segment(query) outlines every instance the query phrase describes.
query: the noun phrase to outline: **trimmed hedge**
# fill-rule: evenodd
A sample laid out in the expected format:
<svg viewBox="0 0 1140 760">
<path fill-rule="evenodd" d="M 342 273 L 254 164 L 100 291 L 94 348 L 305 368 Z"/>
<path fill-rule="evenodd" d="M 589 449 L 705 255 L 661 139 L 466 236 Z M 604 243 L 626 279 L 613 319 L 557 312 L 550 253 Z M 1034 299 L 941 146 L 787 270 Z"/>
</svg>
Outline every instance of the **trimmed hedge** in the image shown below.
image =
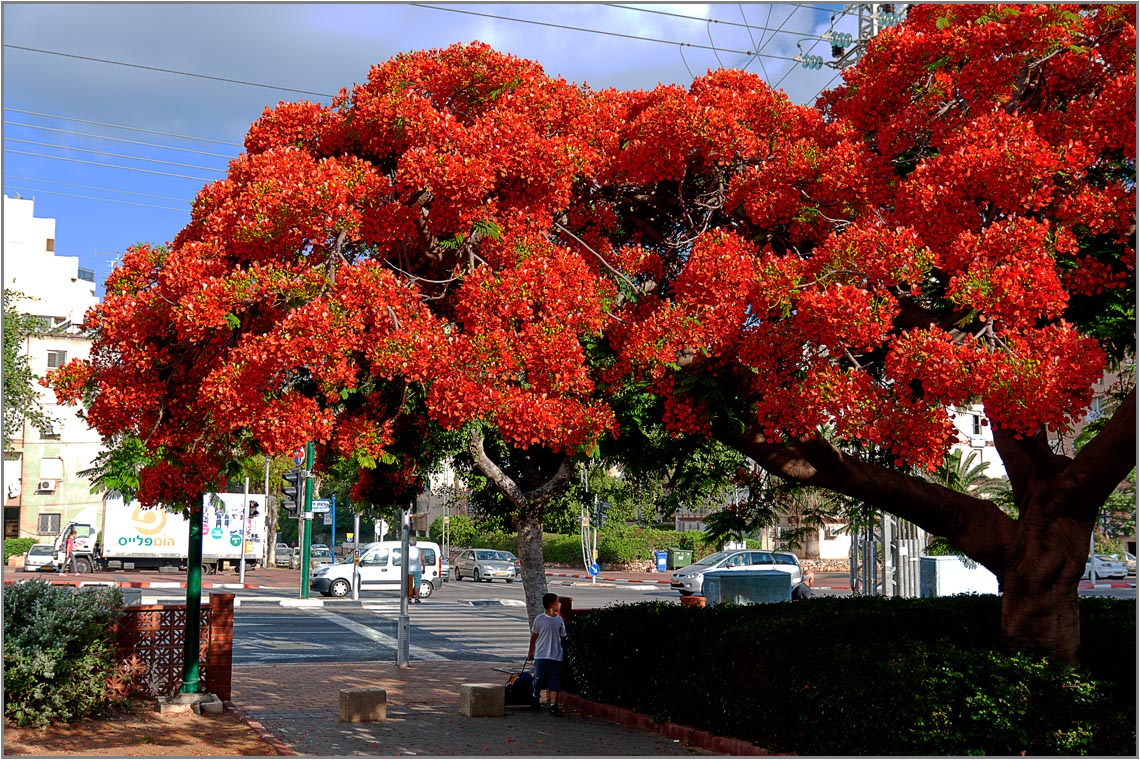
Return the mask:
<svg viewBox="0 0 1140 760">
<path fill-rule="evenodd" d="M 566 653 L 579 695 L 723 735 L 748 740 L 771 751 L 811 755 L 967 755 L 972 754 L 1135 755 L 1136 657 L 1135 604 L 1111 599 L 1081 599 L 1082 628 L 1086 633 L 1081 666 L 1075 670 L 1031 654 L 1005 655 L 999 633 L 1000 598 L 986 596 L 964 596 L 940 599 L 820 598 L 798 603 L 699 608 L 658 602 L 607 607 L 574 616 Z"/>
<path fill-rule="evenodd" d="M 38 581 L 26 581 L 5 586 L 3 598 L 4 634 L 3 661 L 5 717 L 21 725 L 46 726 L 54 722 L 68 722 L 100 714 L 122 703 L 108 688 L 108 679 L 113 671 L 113 627 L 122 612 L 124 601 L 120 589 L 107 587 L 74 589 Z"/>
<path fill-rule="evenodd" d="M 5 565 L 10 557 L 25 554 L 31 547 L 37 543 L 36 539 L 32 538 L 9 538 L 4 540 L 3 551 L 3 561 Z"/>
<path fill-rule="evenodd" d="M 705 543 L 703 533 L 699 531 L 677 531 L 621 526 L 599 529 L 597 546 L 599 563 L 628 563 L 640 561 L 651 562 L 653 558 L 653 551 L 674 548 L 691 549 L 694 553 L 694 561 L 718 549 L 718 547 Z M 579 566 L 583 559 L 579 535 L 543 533 L 543 555 L 545 563 L 568 566 Z M 500 531 L 492 531 L 478 534 L 471 538 L 470 546 L 509 551 L 518 554 L 517 534 Z M 453 537 L 453 544 L 460 545 Z"/>
</svg>

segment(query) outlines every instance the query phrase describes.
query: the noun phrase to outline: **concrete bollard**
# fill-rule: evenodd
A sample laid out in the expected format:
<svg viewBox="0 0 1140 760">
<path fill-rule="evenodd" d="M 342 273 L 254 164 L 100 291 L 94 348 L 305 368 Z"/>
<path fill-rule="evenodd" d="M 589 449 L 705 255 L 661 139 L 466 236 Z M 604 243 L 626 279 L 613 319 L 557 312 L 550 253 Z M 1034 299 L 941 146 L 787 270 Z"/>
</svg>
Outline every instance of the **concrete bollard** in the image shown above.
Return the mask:
<svg viewBox="0 0 1140 760">
<path fill-rule="evenodd" d="M 386 690 L 374 688 L 354 688 L 339 690 L 339 721 L 344 722 L 370 722 L 385 721 L 387 717 L 387 697 Z"/>
<path fill-rule="evenodd" d="M 460 701 L 459 710 L 460 714 L 471 717 L 500 717 L 505 715 L 505 688 L 502 684 L 480 683 L 469 683 L 460 685 Z"/>
<path fill-rule="evenodd" d="M 692 595 L 694 596 L 681 597 L 680 601 L 682 606 L 687 606 L 704 607 L 706 600 L 705 596 Z"/>
</svg>

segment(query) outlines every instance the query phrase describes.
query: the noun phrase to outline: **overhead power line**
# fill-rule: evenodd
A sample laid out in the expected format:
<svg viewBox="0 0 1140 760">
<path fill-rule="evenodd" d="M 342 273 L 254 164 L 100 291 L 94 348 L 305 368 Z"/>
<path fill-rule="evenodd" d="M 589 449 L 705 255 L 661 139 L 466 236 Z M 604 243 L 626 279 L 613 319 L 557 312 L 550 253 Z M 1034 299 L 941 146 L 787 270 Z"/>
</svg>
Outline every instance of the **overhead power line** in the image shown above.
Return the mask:
<svg viewBox="0 0 1140 760">
<path fill-rule="evenodd" d="M 5 107 L 4 110 L 24 114 L 94 125 L 134 131 L 196 141 L 207 142 L 238 147 L 245 147 L 242 143 L 229 142 L 210 138 L 197 137 L 153 130 L 130 126 L 87 120 L 69 116 L 56 115 Z"/>
<path fill-rule="evenodd" d="M 627 39 L 702 49 L 745 55 L 763 55 L 764 57 L 782 60 L 795 60 L 790 57 L 763 54 L 756 51 L 747 51 L 702 44 L 674 41 L 615 32 L 526 19 L 515 18 L 455 8 L 449 8 L 421 3 L 410 3 L 414 6 L 427 9 L 475 16 L 560 29 L 611 36 Z"/>
<path fill-rule="evenodd" d="M 4 179 L 14 182 L 29 182 L 51 184 L 84 189 L 95 190 L 153 198 L 188 203 L 193 202 L 183 198 L 177 197 L 136 192 L 101 186 L 93 186 L 49 180 L 46 179 L 17 176 L 9 176 Z"/>
<path fill-rule="evenodd" d="M 38 130 L 74 135 L 92 139 L 118 142 L 200 155 L 230 159 L 235 158 L 234 154 L 224 154 L 197 150 L 114 137 L 74 131 L 26 123 L 5 120 L 3 124 Z"/>
<path fill-rule="evenodd" d="M 215 182 L 215 179 L 176 174 L 127 166 L 118 165 L 86 160 L 11 149 L 4 149 L 7 153 L 32 156 L 42 158 L 87 164 L 97 166 L 126 170 L 205 182 Z"/>
<path fill-rule="evenodd" d="M 8 44 L 3 44 L 4 48 L 14 49 L 43 54 L 102 63 L 164 73 L 256 87 L 328 98 L 335 97 L 331 94 L 242 80 L 228 78 L 182 71 L 94 57 Z"/>
<path fill-rule="evenodd" d="M 5 141 L 20 143 L 71 151 L 75 151 L 131 160 L 154 163 L 215 172 L 224 174 L 228 170 L 149 158 L 126 154 L 118 154 L 105 151 L 75 147 L 43 142 L 27 140 L 9 137 L 4 137 Z"/>
<path fill-rule="evenodd" d="M 186 208 L 175 208 L 118 199 L 105 198 L 94 196 L 90 196 L 28 187 L 21 185 L 17 185 L 12 188 L 13 190 L 32 193 L 41 193 L 71 197 L 89 200 L 93 200 L 137 206 L 174 211 L 176 212 L 185 213 L 190 209 Z"/>
<path fill-rule="evenodd" d="M 760 25 L 709 18 L 699 17 L 664 11 L 612 3 L 605 3 L 611 7 L 626 10 L 649 14 L 660 15 L 711 24 L 744 28 L 750 31 L 754 30 L 793 35 L 799 35 L 798 32 L 784 30 L 783 26 L 776 28 Z"/>
</svg>

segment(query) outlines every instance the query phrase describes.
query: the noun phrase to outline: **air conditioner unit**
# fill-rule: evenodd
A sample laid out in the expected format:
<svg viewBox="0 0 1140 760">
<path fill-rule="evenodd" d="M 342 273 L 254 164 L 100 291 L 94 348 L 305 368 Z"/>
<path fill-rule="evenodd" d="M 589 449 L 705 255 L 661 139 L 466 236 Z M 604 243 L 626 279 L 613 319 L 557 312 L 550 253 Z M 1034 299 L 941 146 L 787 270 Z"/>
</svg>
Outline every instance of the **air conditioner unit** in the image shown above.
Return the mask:
<svg viewBox="0 0 1140 760">
<path fill-rule="evenodd" d="M 42 480 L 38 482 L 37 490 L 43 492 L 54 492 L 56 489 L 56 481 L 52 480 Z"/>
<path fill-rule="evenodd" d="M 985 440 L 983 436 L 971 435 L 969 443 L 970 447 L 980 449 L 985 448 Z"/>
</svg>

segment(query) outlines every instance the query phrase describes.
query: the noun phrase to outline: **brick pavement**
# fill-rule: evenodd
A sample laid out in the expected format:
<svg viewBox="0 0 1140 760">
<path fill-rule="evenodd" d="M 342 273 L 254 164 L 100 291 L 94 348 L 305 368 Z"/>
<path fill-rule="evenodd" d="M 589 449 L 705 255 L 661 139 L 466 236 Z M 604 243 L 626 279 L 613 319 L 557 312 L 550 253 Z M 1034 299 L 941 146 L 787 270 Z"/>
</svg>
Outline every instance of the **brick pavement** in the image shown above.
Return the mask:
<svg viewBox="0 0 1140 760">
<path fill-rule="evenodd" d="M 561 718 L 522 707 L 508 707 L 506 717 L 469 718 L 459 713 L 459 684 L 470 682 L 505 683 L 507 675 L 494 669 L 499 663 L 444 661 L 413 661 L 409 668 L 398 668 L 391 662 L 324 664 L 254 665 L 234 666 L 232 703 L 263 730 L 299 754 L 313 756 L 547 756 L 630 756 L 710 754 L 708 751 L 662 735 L 566 710 Z M 339 689 L 361 687 L 384 688 L 388 697 L 388 720 L 374 723 L 341 723 L 338 719 Z"/>
</svg>

